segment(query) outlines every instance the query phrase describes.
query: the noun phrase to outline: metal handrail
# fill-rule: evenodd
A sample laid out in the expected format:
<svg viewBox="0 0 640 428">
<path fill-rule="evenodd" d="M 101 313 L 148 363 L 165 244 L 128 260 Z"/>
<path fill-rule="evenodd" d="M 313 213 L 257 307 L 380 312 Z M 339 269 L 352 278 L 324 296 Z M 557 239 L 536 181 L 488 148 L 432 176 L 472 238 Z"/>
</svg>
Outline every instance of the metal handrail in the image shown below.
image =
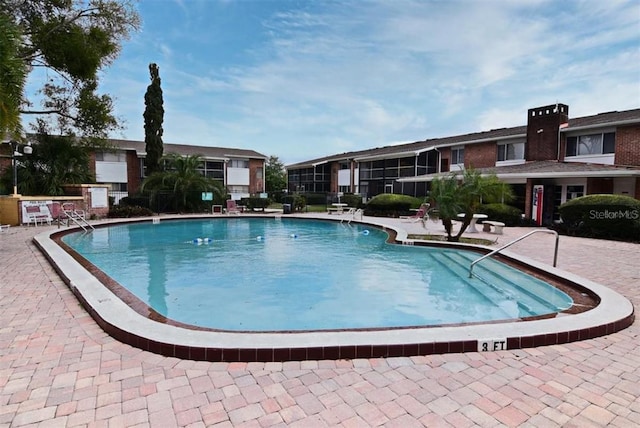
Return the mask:
<svg viewBox="0 0 640 428">
<path fill-rule="evenodd" d="M 559 236 L 557 232 L 551 230 L 545 229 L 536 229 L 514 240 L 495 250 L 494 250 L 475 260 L 470 264 L 469 273 L 469 278 L 473 277 L 473 269 L 474 265 L 483 260 L 522 240 L 527 237 L 535 233 L 550 233 L 556 236 L 555 243 L 555 248 L 554 253 L 553 266 L 556 267 L 557 261 L 558 250 Z"/>
</svg>

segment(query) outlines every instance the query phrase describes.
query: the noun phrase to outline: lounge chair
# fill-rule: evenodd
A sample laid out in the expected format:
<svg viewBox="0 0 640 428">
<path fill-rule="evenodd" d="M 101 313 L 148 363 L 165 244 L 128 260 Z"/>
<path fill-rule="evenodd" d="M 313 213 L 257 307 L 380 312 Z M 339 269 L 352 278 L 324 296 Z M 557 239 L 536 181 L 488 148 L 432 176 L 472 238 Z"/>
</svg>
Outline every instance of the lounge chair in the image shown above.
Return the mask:
<svg viewBox="0 0 640 428">
<path fill-rule="evenodd" d="M 236 215 L 241 213 L 241 211 L 237 205 L 235 200 L 227 200 L 226 203 L 226 210 L 227 214 L 236 214 Z"/>
<path fill-rule="evenodd" d="M 60 223 L 67 222 L 68 219 L 66 218 L 59 202 L 53 202 L 49 204 L 47 204 L 53 220 L 57 222 L 57 223 L 59 227 Z"/>
<path fill-rule="evenodd" d="M 415 214 L 411 216 L 402 216 L 399 218 L 407 220 L 410 222 L 415 222 L 422 221 L 424 224 L 424 221 L 428 219 L 428 213 L 430 206 L 430 204 L 426 203 L 422 203 L 419 208 Z"/>
</svg>

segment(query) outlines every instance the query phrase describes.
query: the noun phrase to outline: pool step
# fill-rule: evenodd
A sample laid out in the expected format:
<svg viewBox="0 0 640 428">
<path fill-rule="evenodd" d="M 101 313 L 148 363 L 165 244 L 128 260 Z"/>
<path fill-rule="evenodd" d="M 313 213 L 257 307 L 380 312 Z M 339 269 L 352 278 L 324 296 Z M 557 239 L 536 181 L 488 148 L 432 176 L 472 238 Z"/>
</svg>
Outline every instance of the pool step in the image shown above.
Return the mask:
<svg viewBox="0 0 640 428">
<path fill-rule="evenodd" d="M 492 287 L 504 290 L 513 288 L 521 292 L 524 297 L 522 300 L 522 304 L 535 313 L 556 311 L 558 305 L 562 300 L 558 291 L 542 281 L 532 276 L 525 274 L 524 275 L 511 267 L 503 263 L 493 259 L 486 259 L 474 266 L 474 272 L 476 276 Z M 450 251 L 443 252 L 447 258 L 462 268 L 468 273 L 471 262 L 477 259 L 477 255 L 472 253 L 468 254 Z"/>
<path fill-rule="evenodd" d="M 521 292 L 523 296 L 522 303 L 537 313 L 548 311 L 555 311 L 557 307 L 556 302 L 557 291 L 551 288 L 543 282 L 529 275 L 524 275 L 516 270 L 505 264 L 492 259 L 487 259 L 474 266 L 476 276 L 492 286 L 503 288 L 513 288 Z M 447 255 L 468 270 L 471 262 L 478 258 L 474 255 L 470 254 L 469 256 L 451 252 Z"/>
<path fill-rule="evenodd" d="M 457 261 L 451 259 L 445 252 L 438 250 L 430 253 L 431 257 L 459 278 L 467 285 L 494 305 L 497 302 L 501 302 L 507 300 L 511 300 L 517 303 L 519 316 L 529 316 L 534 314 L 529 306 L 517 300 L 507 293 L 501 287 L 490 284 L 477 278 L 468 278 L 468 269 L 462 264 Z"/>
</svg>

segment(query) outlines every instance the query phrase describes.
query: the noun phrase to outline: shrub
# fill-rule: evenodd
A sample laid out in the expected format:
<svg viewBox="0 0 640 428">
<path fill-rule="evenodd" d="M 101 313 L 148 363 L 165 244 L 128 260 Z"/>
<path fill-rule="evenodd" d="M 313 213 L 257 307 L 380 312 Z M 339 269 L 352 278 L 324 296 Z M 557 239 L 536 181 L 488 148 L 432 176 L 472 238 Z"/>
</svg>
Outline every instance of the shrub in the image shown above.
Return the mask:
<svg viewBox="0 0 640 428">
<path fill-rule="evenodd" d="M 488 216 L 488 220 L 501 222 L 508 226 L 519 226 L 521 223 L 522 215 L 522 211 L 515 207 L 509 205 L 498 203 L 493 204 L 486 204 L 481 206 L 477 212 L 485 214 Z"/>
<path fill-rule="evenodd" d="M 139 196 L 128 196 L 120 199 L 118 205 L 123 206 L 133 206 L 144 207 L 148 208 L 150 201 L 149 197 L 145 196 L 137 195 Z"/>
<path fill-rule="evenodd" d="M 293 207 L 293 211 L 302 211 L 307 204 L 306 198 L 304 196 L 296 194 L 297 195 L 291 195 L 283 197 L 283 204 L 289 204 Z"/>
<path fill-rule="evenodd" d="M 353 194 L 344 194 L 341 198 L 341 202 L 346 203 L 349 207 L 360 208 L 361 208 L 363 204 L 362 201 L 362 196 Z"/>
<path fill-rule="evenodd" d="M 402 215 L 411 215 L 411 209 L 418 208 L 423 201 L 422 199 L 410 196 L 397 194 L 380 194 L 371 199 L 367 204 L 365 208 L 365 215 L 372 216 L 398 217 Z"/>
<path fill-rule="evenodd" d="M 572 199 L 559 207 L 562 223 L 559 228 L 561 232 L 587 237 L 636 241 L 640 241 L 640 201 L 630 197 L 621 195 L 595 194 Z"/>
<path fill-rule="evenodd" d="M 251 197 L 249 198 L 242 198 L 242 204 L 247 206 L 249 210 L 259 209 L 263 211 L 273 202 L 268 198 Z"/>
<path fill-rule="evenodd" d="M 152 211 L 145 207 L 129 205 L 118 205 L 111 208 L 108 215 L 109 218 L 119 218 L 142 217 L 151 216 L 154 214 Z"/>
</svg>

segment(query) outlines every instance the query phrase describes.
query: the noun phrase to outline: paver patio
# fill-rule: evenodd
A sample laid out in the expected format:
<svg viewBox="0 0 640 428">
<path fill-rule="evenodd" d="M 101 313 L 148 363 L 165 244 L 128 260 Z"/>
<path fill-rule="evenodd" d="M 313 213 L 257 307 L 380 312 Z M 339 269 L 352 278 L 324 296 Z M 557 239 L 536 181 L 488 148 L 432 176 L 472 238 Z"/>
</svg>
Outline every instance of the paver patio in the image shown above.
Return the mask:
<svg viewBox="0 0 640 428">
<path fill-rule="evenodd" d="M 272 363 L 210 363 L 167 358 L 124 345 L 104 333 L 85 311 L 31 241 L 32 236 L 46 228 L 13 227 L 0 233 L 0 427 L 70 427 L 81 426 L 104 427 L 241 426 L 252 427 L 285 426 L 312 427 L 316 426 L 463 427 L 525 426 L 538 427 L 640 426 L 640 329 L 638 322 L 623 331 L 595 339 L 562 345 L 486 353 L 447 354 L 402 358 Z M 640 302 L 640 244 L 561 237 L 558 267 L 605 285 L 626 296 L 636 307 Z M 552 259 L 552 238 L 546 235 L 534 236 L 512 247 L 513 251 L 548 264 Z M 507 228 L 498 242 L 505 243 L 530 229 Z M 417 234 L 423 230 L 420 223 L 396 223 Z M 477 235 L 495 239 L 497 235 Z"/>
</svg>

